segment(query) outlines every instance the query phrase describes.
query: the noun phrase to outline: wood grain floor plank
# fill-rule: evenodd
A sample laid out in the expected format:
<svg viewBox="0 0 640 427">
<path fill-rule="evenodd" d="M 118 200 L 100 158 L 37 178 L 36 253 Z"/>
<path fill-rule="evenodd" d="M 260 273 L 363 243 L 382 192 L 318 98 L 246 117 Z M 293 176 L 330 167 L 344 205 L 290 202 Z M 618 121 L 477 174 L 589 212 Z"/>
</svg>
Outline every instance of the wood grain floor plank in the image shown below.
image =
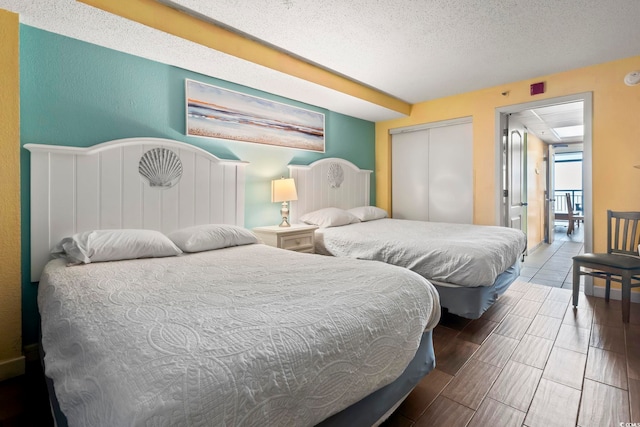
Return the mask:
<svg viewBox="0 0 640 427">
<path fill-rule="evenodd" d="M 553 346 L 553 340 L 551 340 L 527 334 L 523 338 L 514 352 L 511 356 L 511 360 L 541 369 L 545 369 L 544 368 Z"/>
<path fill-rule="evenodd" d="M 542 370 L 526 365 L 517 362 L 509 361 L 500 374 L 487 395 L 488 397 L 522 411 L 526 412 L 531 402 L 543 372 Z"/>
<path fill-rule="evenodd" d="M 481 345 L 455 338 L 439 352 L 436 352 L 436 357 L 438 369 L 450 375 L 455 375 L 459 370 L 477 350 Z"/>
<path fill-rule="evenodd" d="M 524 424 L 529 427 L 560 427 L 575 426 L 576 424 L 581 395 L 580 391 L 542 378 L 541 380 L 525 419 Z"/>
<path fill-rule="evenodd" d="M 453 339 L 458 335 L 459 331 L 439 325 L 433 329 L 432 338 L 435 353 L 437 358 L 440 351 L 450 344 Z"/>
<path fill-rule="evenodd" d="M 532 321 L 532 318 L 517 316 L 511 313 L 509 313 L 503 320 L 498 327 L 494 330 L 494 334 L 497 334 L 519 340 L 524 336 Z"/>
<path fill-rule="evenodd" d="M 590 338 L 590 329 L 577 327 L 571 325 L 563 324 L 560 329 L 556 338 L 555 346 L 582 353 L 587 354 Z"/>
<path fill-rule="evenodd" d="M 482 344 L 482 343 L 493 331 L 498 325 L 498 323 L 480 318 L 472 321 L 456 336 L 460 339 L 478 344 Z"/>
<path fill-rule="evenodd" d="M 489 398 L 485 398 L 480 407 L 476 412 L 467 427 L 485 427 L 489 426 L 512 427 L 520 427 L 524 420 L 526 413 Z"/>
<path fill-rule="evenodd" d="M 509 290 L 512 290 L 518 292 L 523 292 L 523 296 L 529 289 L 531 285 L 531 284 L 522 280 L 517 280 L 512 283 L 509 288 Z"/>
<path fill-rule="evenodd" d="M 496 322 L 501 322 L 508 313 L 512 310 L 513 306 L 511 305 L 505 304 L 498 301 L 495 303 L 487 310 L 483 314 L 481 318 L 485 320 L 488 320 Z"/>
<path fill-rule="evenodd" d="M 442 395 L 454 401 L 472 409 L 477 410 L 489 389 L 500 373 L 500 368 L 485 363 L 472 358 L 458 373 L 450 383 L 443 390 Z"/>
<path fill-rule="evenodd" d="M 629 324 L 624 328 L 626 348 L 627 358 L 628 375 L 630 379 L 640 380 L 640 325 L 635 325 Z"/>
<path fill-rule="evenodd" d="M 504 367 L 513 352 L 519 344 L 518 340 L 500 335 L 491 334 L 485 341 L 480 348 L 474 355 L 474 358 L 481 361 L 500 368 Z"/>
<path fill-rule="evenodd" d="M 533 319 L 538 312 L 543 303 L 541 302 L 523 299 L 520 299 L 514 307 L 510 313 L 510 314 Z"/>
<path fill-rule="evenodd" d="M 568 304 L 571 300 L 572 296 L 572 291 L 567 289 L 556 288 L 552 288 L 548 296 L 547 295 L 547 300 L 551 300 L 555 301 L 564 302 Z"/>
<path fill-rule="evenodd" d="M 624 330 L 620 328 L 602 325 L 598 324 L 594 324 L 591 330 L 590 345 L 591 346 L 606 350 L 612 351 L 623 354 L 625 353 L 625 343 Z"/>
<path fill-rule="evenodd" d="M 499 297 L 498 301 L 501 303 L 514 306 L 519 301 L 525 293 L 526 292 L 519 292 L 514 290 L 510 288 L 504 294 Z"/>
<path fill-rule="evenodd" d="M 630 406 L 631 420 L 640 420 L 640 380 L 628 379 L 629 397 Z"/>
<path fill-rule="evenodd" d="M 586 328 L 590 328 L 593 322 L 594 310 L 588 308 L 582 307 L 574 308 L 570 303 L 563 319 L 563 324 L 567 324 L 579 327 Z"/>
<path fill-rule="evenodd" d="M 582 385 L 586 362 L 587 355 L 555 346 L 552 350 L 543 373 L 543 378 L 580 390 L 582 389 Z"/>
<path fill-rule="evenodd" d="M 611 300 L 607 305 L 596 305 L 594 311 L 594 323 L 609 326 L 622 327 L 622 316 L 621 305 L 620 301 Z"/>
<path fill-rule="evenodd" d="M 627 390 L 628 386 L 627 381 L 626 356 L 622 354 L 600 349 L 595 347 L 590 347 L 587 359 L 585 378 L 622 389 Z"/>
<path fill-rule="evenodd" d="M 453 376 L 443 372 L 437 368 L 430 372 L 427 376 L 423 378 L 399 407 L 397 412 L 414 421 L 418 419 L 424 412 L 429 405 L 433 402 L 446 386 L 453 378 Z"/>
<path fill-rule="evenodd" d="M 627 353 L 627 374 L 630 379 L 640 380 L 640 354 L 636 353 Z"/>
<path fill-rule="evenodd" d="M 475 411 L 440 395 L 427 409 L 414 425 L 416 427 L 456 427 L 465 426 L 475 413 Z"/>
<path fill-rule="evenodd" d="M 543 303 L 538 312 L 538 314 L 563 319 L 566 313 L 568 303 L 564 302 L 547 299 Z"/>
<path fill-rule="evenodd" d="M 555 340 L 562 323 L 560 319 L 555 318 L 538 314 L 533 320 L 530 325 L 526 332 L 526 334 L 532 335 L 551 340 Z"/>
<path fill-rule="evenodd" d="M 631 422 L 629 407 L 628 393 L 626 391 L 601 383 L 585 379 L 578 421 L 579 427 L 588 427 L 617 426 L 621 423 Z"/>
<path fill-rule="evenodd" d="M 623 327 L 627 349 L 627 351 L 636 354 L 640 354 L 640 325 L 627 324 Z"/>
<path fill-rule="evenodd" d="M 525 299 L 539 302 L 543 302 L 550 293 L 551 287 L 548 286 L 531 284 L 529 289 L 522 298 Z"/>
</svg>

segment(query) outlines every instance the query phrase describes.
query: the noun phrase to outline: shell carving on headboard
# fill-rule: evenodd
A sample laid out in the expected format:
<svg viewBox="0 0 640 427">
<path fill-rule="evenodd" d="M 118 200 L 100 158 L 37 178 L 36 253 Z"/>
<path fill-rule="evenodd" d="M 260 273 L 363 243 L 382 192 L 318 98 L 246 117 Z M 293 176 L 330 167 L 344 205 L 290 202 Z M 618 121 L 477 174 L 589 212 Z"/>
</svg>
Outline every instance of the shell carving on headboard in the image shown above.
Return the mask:
<svg viewBox="0 0 640 427">
<path fill-rule="evenodd" d="M 177 154 L 173 151 L 166 148 L 158 147 L 150 150 L 144 153 L 139 162 L 138 169 L 139 173 L 148 180 L 150 187 L 171 188 L 179 182 L 183 172 L 182 162 Z"/>
<path fill-rule="evenodd" d="M 344 180 L 344 173 L 343 169 L 341 165 L 337 163 L 331 163 L 328 170 L 327 177 L 329 184 L 331 188 L 339 188 Z"/>
</svg>

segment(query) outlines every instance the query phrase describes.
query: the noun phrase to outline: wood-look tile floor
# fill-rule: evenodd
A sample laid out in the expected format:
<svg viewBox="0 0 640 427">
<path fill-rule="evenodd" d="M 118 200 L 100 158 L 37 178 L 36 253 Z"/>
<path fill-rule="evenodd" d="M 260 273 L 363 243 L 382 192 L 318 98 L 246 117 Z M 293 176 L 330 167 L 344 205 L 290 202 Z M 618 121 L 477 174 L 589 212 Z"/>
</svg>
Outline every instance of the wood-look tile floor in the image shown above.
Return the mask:
<svg viewBox="0 0 640 427">
<path fill-rule="evenodd" d="M 478 320 L 469 320 L 445 314 L 433 333 L 437 368 L 424 378 L 392 416 L 384 423 L 384 427 L 407 426 L 455 427 L 474 426 L 520 427 L 617 426 L 621 423 L 640 423 L 640 304 L 632 304 L 630 324 L 623 324 L 620 301 L 611 300 L 608 304 L 602 299 L 581 295 L 577 310 L 571 304 L 571 290 L 527 282 L 527 278 L 514 282 L 507 292 Z"/>
</svg>

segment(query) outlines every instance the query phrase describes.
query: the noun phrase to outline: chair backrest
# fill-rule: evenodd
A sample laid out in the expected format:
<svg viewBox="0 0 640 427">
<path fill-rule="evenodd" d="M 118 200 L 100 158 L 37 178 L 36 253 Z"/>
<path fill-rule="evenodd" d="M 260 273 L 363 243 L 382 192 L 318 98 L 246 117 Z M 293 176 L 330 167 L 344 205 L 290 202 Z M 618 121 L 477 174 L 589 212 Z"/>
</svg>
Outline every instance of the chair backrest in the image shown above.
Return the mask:
<svg viewBox="0 0 640 427">
<path fill-rule="evenodd" d="M 638 256 L 638 248 L 640 237 L 640 231 L 638 227 L 640 220 L 640 212 L 619 212 L 607 210 L 608 220 L 608 253 L 614 253 Z"/>
<path fill-rule="evenodd" d="M 572 202 L 571 193 L 567 192 L 568 193 L 565 193 L 567 208 L 568 216 L 568 220 L 571 221 L 572 221 L 573 217 L 573 206 Z"/>
</svg>

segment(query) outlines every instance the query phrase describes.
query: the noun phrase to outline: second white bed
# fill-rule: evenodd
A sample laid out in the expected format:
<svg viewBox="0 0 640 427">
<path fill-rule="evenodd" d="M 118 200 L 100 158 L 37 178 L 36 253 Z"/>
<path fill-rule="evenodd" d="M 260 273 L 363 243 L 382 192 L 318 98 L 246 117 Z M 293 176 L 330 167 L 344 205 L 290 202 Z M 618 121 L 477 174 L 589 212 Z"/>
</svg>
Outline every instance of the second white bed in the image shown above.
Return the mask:
<svg viewBox="0 0 640 427">
<path fill-rule="evenodd" d="M 316 231 L 316 252 L 327 255 L 380 261 L 407 268 L 435 282 L 471 287 L 484 286 L 492 286 L 499 275 L 513 265 L 521 256 L 526 244 L 525 236 L 521 231 L 504 227 L 403 220 L 384 218 L 337 227 L 323 228 Z"/>
</svg>

